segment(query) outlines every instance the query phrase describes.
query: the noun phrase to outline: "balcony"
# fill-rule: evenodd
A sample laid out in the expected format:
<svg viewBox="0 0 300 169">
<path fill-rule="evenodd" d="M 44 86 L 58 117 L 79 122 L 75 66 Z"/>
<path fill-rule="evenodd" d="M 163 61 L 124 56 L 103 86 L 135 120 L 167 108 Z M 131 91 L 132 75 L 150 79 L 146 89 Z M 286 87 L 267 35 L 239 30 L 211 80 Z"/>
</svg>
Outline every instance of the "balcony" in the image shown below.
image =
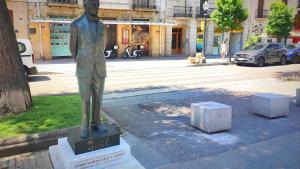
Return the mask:
<svg viewBox="0 0 300 169">
<path fill-rule="evenodd" d="M 135 10 L 148 11 L 156 11 L 157 9 L 155 2 L 155 0 L 133 0 L 132 8 Z"/>
<path fill-rule="evenodd" d="M 259 12 L 260 11 L 256 10 L 256 16 L 255 14 L 256 18 L 267 18 L 268 12 L 268 10 L 263 10 Z"/>
<path fill-rule="evenodd" d="M 130 10 L 131 8 L 130 3 L 129 5 L 129 0 L 100 0 L 100 8 L 103 9 L 113 9 L 126 10 Z"/>
<path fill-rule="evenodd" d="M 174 17 L 193 17 L 192 11 L 192 7 L 180 6 L 174 6 L 174 12 L 173 10 Z"/>
<path fill-rule="evenodd" d="M 78 4 L 78 1 L 76 0 L 47 0 L 48 3 L 65 4 Z"/>
<path fill-rule="evenodd" d="M 210 16 L 211 10 L 212 10 L 214 9 L 210 9 L 206 12 L 202 9 L 204 8 L 197 7 L 199 8 L 196 8 L 196 18 L 204 18 L 204 15 L 207 13 L 206 17 L 209 18 L 210 18 Z"/>
</svg>

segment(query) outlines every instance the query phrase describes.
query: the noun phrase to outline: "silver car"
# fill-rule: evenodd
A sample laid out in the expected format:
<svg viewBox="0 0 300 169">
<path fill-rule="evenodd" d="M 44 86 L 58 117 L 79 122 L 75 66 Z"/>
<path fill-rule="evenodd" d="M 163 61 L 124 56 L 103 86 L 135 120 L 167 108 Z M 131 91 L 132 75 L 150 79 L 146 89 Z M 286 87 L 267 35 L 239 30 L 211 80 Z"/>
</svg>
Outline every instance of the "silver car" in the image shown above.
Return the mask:
<svg viewBox="0 0 300 169">
<path fill-rule="evenodd" d="M 287 50 L 283 44 L 281 43 L 254 43 L 246 48 L 242 51 L 238 52 L 234 55 L 236 64 L 238 65 L 247 64 L 254 64 L 260 67 L 261 67 L 268 63 L 269 64 L 280 62 L 283 65 L 287 63 Z"/>
</svg>

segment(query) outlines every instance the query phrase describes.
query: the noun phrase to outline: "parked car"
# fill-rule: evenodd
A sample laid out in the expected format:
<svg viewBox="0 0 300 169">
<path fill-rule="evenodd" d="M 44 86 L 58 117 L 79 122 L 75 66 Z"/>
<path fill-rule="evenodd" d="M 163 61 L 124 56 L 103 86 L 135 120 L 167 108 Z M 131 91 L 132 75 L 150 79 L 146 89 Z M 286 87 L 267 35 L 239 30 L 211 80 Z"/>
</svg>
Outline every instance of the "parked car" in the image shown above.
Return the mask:
<svg viewBox="0 0 300 169">
<path fill-rule="evenodd" d="M 293 63 L 295 64 L 300 63 L 300 47 L 296 47 L 295 45 L 287 45 L 286 47 L 288 50 L 287 56 L 287 60 L 289 63 Z"/>
<path fill-rule="evenodd" d="M 22 60 L 25 74 L 25 78 L 28 79 L 30 74 L 31 75 L 37 74 L 37 69 L 35 65 L 35 62 L 33 50 L 30 42 L 29 39 L 17 39 L 17 43 L 18 47 Z"/>
<path fill-rule="evenodd" d="M 242 51 L 238 52 L 234 55 L 236 64 L 238 65 L 247 64 L 254 64 L 260 67 L 264 66 L 266 63 L 270 64 L 278 62 L 282 64 L 283 65 L 287 63 L 287 50 L 283 44 L 281 43 L 254 43 L 246 48 Z"/>
</svg>

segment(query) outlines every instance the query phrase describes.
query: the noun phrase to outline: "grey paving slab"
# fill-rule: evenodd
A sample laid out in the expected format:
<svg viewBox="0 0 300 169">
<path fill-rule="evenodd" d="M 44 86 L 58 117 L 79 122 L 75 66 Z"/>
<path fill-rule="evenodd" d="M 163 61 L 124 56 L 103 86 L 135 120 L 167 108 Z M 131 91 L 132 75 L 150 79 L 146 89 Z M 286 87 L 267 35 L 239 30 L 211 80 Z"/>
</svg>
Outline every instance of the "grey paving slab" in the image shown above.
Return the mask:
<svg viewBox="0 0 300 169">
<path fill-rule="evenodd" d="M 132 97 L 128 98 L 106 100 L 104 104 L 105 110 L 111 117 L 118 121 L 121 126 L 135 137 L 139 139 L 149 149 L 159 154 L 166 162 L 173 163 L 183 163 L 197 159 L 200 157 L 213 156 L 238 148 L 243 145 L 249 145 L 280 137 L 288 133 L 300 131 L 300 109 L 294 103 L 290 102 L 290 113 L 289 117 L 270 120 L 257 116 L 251 112 L 251 95 L 246 93 L 232 92 L 224 90 L 208 91 L 201 89 L 196 90 L 178 91 L 174 92 Z M 232 106 L 233 110 L 232 127 L 227 133 L 206 134 L 190 126 L 190 103 L 205 101 L 213 101 Z"/>
<path fill-rule="evenodd" d="M 300 162 L 299 158 L 300 152 L 300 132 L 294 132 L 296 133 L 289 134 L 282 136 L 266 141 L 249 145 L 244 145 L 234 150 L 230 150 L 226 152 L 219 154 L 215 156 L 211 156 L 201 157 L 195 160 L 179 164 L 180 163 L 159 167 L 159 169 L 199 169 L 203 168 L 208 169 L 247 169 L 265 169 L 269 168 L 276 169 L 300 169 Z"/>
</svg>

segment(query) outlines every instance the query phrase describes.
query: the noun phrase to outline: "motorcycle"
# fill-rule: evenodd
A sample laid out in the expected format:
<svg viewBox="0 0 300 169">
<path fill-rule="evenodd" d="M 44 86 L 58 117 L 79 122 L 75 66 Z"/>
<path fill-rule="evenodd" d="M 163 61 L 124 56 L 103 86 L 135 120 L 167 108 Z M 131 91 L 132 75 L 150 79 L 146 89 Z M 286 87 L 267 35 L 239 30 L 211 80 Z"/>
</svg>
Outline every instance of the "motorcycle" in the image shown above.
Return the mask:
<svg viewBox="0 0 300 169">
<path fill-rule="evenodd" d="M 104 51 L 105 57 L 106 58 L 112 58 L 112 59 L 117 57 L 118 55 L 117 56 L 118 46 L 116 45 L 110 50 L 106 50 Z"/>
<path fill-rule="evenodd" d="M 139 58 L 143 56 L 143 52 L 144 46 L 142 45 L 138 45 L 136 49 L 132 49 L 132 53 L 130 53 L 130 50 L 131 46 L 129 46 L 127 47 L 122 55 L 122 58 L 126 59 L 127 58 Z"/>
</svg>

